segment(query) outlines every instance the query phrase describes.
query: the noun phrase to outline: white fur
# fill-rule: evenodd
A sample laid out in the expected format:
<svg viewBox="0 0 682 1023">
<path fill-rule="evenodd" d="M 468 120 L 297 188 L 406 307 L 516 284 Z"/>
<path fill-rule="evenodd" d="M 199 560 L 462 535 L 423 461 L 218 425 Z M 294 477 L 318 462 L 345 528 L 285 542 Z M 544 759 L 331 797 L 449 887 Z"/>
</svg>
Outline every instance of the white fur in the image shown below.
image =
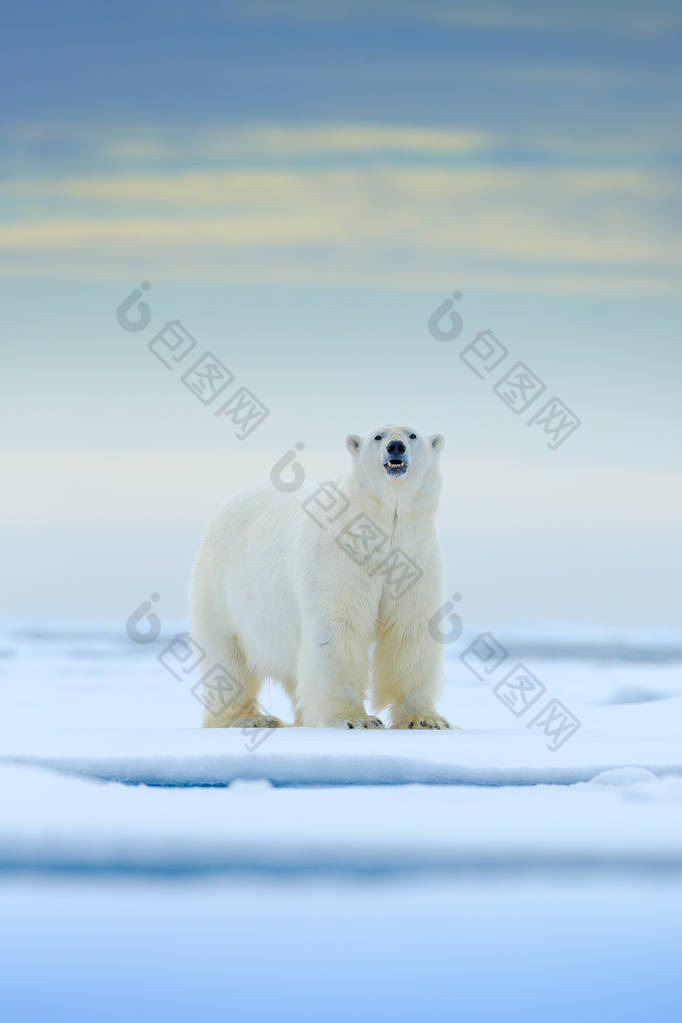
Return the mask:
<svg viewBox="0 0 682 1023">
<path fill-rule="evenodd" d="M 370 679 L 370 648 L 374 645 L 371 673 L 375 712 L 388 708 L 392 727 L 449 727 L 434 709 L 441 683 L 442 647 L 429 635 L 428 620 L 442 602 L 442 563 L 434 522 L 441 484 L 437 459 L 444 440 L 439 435 L 410 438 L 411 429 L 387 425 L 362 438 L 351 435 L 346 441 L 353 462 L 348 473 L 334 483 L 350 504 L 328 527 L 313 521 L 302 505 L 321 485 L 307 482 L 293 493 L 283 493 L 270 484 L 241 493 L 230 499 L 209 525 L 195 563 L 191 588 L 191 636 L 207 653 L 204 665 L 221 664 L 238 682 L 238 694 L 221 710 L 204 712 L 205 727 L 263 725 L 266 719 L 256 704 L 261 683 L 268 676 L 281 682 L 292 700 L 298 724 L 349 727 L 381 727 L 383 723 L 367 714 L 364 704 Z M 366 564 L 358 565 L 336 540 L 339 532 L 362 512 L 390 538 Z M 390 551 L 398 548 L 417 564 L 423 575 L 400 597 L 391 596 L 383 576 L 371 574 Z M 405 443 L 410 464 L 404 476 L 389 478 L 382 462 L 388 442 L 396 439 Z"/>
</svg>

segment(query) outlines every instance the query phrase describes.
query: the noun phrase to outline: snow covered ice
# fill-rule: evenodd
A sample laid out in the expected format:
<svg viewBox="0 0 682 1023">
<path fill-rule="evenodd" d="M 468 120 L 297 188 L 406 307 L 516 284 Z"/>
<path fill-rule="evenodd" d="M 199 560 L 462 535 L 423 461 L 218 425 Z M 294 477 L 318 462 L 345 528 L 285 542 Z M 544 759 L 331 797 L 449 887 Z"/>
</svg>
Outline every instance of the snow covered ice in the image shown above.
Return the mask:
<svg viewBox="0 0 682 1023">
<path fill-rule="evenodd" d="M 278 729 L 257 738 L 238 729 L 200 730 L 201 707 L 186 684 L 172 677 L 157 658 L 172 633 L 147 646 L 131 643 L 117 623 L 5 622 L 0 636 L 0 919 L 3 925 L 0 1001 L 3 1019 L 350 1019 L 681 1019 L 682 1004 L 682 633 L 558 628 L 494 629 L 509 658 L 492 681 L 479 681 L 460 659 L 476 633 L 445 647 L 447 684 L 441 709 L 462 731 L 393 732 Z M 520 661 L 545 688 L 536 706 L 518 715 L 494 686 Z M 580 726 L 558 749 L 532 716 L 551 699 L 573 713 Z M 273 683 L 261 702 L 289 720 L 287 701 Z M 41 985 L 29 982 L 39 962 Z"/>
</svg>

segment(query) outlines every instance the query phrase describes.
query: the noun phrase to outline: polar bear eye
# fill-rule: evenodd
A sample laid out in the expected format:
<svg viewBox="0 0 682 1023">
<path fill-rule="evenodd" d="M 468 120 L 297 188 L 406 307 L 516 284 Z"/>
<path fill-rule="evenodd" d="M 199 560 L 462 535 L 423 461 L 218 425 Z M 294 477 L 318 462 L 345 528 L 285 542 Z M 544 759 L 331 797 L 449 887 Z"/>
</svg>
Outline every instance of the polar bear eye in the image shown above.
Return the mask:
<svg viewBox="0 0 682 1023">
<path fill-rule="evenodd" d="M 412 433 L 408 435 L 410 440 L 415 440 L 416 438 L 416 434 Z"/>
<path fill-rule="evenodd" d="M 375 441 L 380 441 L 382 440 L 382 436 L 383 435 L 379 434 L 374 437 Z"/>
</svg>

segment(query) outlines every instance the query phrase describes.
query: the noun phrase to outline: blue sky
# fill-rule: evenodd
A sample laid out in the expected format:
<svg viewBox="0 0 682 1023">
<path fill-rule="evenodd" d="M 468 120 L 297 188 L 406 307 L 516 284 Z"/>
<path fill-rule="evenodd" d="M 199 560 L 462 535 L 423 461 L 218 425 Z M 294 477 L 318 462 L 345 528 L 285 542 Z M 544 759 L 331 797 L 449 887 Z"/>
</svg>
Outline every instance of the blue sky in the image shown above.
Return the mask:
<svg viewBox="0 0 682 1023">
<path fill-rule="evenodd" d="M 165 590 L 170 615 L 182 614 L 187 567 L 206 519 L 221 496 L 266 476 L 274 460 L 297 440 L 305 443 L 310 477 L 339 473 L 346 463 L 342 437 L 394 418 L 447 435 L 442 526 L 451 583 L 470 595 L 471 617 L 488 622 L 545 617 L 647 624 L 680 622 L 673 581 L 680 565 L 680 280 L 681 11 L 675 4 L 577 4 L 563 11 L 538 3 L 396 3 L 19 4 L 5 16 L 5 54 L 0 71 L 0 271 L 5 281 L 2 464 L 10 498 L 0 513 L 10 581 L 5 612 L 124 616 L 140 591 Z M 262 428 L 240 444 L 154 360 L 146 344 L 165 321 L 177 318 L 272 410 Z M 465 345 L 483 328 L 493 329 L 515 361 L 523 360 L 584 422 L 574 436 L 554 453 L 459 358 Z M 153 318 L 147 335 L 126 334 L 116 325 L 115 308 L 144 279 Z M 455 288 L 461 291 L 462 338 L 441 344 L 428 334 L 427 317 Z M 36 565 L 27 576 L 25 549 Z"/>
</svg>

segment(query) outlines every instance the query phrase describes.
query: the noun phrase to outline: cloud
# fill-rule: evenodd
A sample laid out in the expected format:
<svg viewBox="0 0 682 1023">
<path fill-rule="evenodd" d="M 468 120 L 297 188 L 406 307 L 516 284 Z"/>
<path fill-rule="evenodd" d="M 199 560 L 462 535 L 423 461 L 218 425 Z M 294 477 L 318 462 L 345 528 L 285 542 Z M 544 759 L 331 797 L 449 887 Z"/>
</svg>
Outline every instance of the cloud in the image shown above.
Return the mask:
<svg viewBox="0 0 682 1023">
<path fill-rule="evenodd" d="M 578 122 L 570 118 L 558 124 L 554 108 L 536 123 L 526 120 L 522 126 L 496 114 L 487 128 L 345 122 L 326 124 L 224 124 L 188 122 L 107 124 L 34 122 L 0 125 L 0 146 L 5 162 L 5 179 L 35 180 L 73 173 L 77 167 L 82 174 L 98 175 L 157 171 L 161 173 L 220 169 L 369 167 L 375 164 L 454 166 L 522 166 L 621 169 L 678 167 L 680 150 L 677 109 L 662 107 L 647 112 L 646 130 L 635 131 L 629 120 L 624 123 L 620 108 L 613 108 L 607 132 L 601 118 L 591 119 L 587 109 Z M 558 81 L 568 84 L 573 94 L 580 83 L 590 88 L 602 75 L 616 93 L 623 83 L 622 75 L 603 70 L 559 67 L 543 68 L 524 63 L 523 67 L 499 66 L 486 69 L 486 90 L 493 75 L 499 90 L 519 79 L 538 87 L 545 99 L 555 94 Z M 674 82 L 667 81 L 660 88 L 674 96 Z M 637 88 L 641 76 L 628 70 L 634 84 Z M 443 79 L 443 89 L 451 88 L 453 83 Z M 534 117 L 543 104 L 533 104 Z"/>
<path fill-rule="evenodd" d="M 191 132 L 191 147 L 193 160 L 246 155 L 275 156 L 279 159 L 294 156 L 322 155 L 330 159 L 357 154 L 368 155 L 380 153 L 407 154 L 411 156 L 434 154 L 463 154 L 485 150 L 492 145 L 493 139 L 489 133 L 441 128 L 426 128 L 411 126 L 390 126 L 374 124 L 334 124 L 330 125 L 282 126 L 265 124 L 205 129 Z M 178 131 L 169 133 L 166 137 L 119 139 L 103 144 L 103 155 L 121 160 L 136 159 L 174 159 L 187 154 L 187 139 L 180 137 Z"/>
<path fill-rule="evenodd" d="M 444 158 L 487 153 L 495 146 L 495 137 L 489 132 L 478 130 L 366 123 L 310 124 L 171 124 L 111 124 L 105 129 L 96 124 L 34 123 L 8 125 L 0 130 L 0 143 L 22 168 L 33 162 L 38 170 L 45 168 L 44 151 L 56 151 L 72 163 L 97 164 L 111 168 L 112 163 L 130 166 L 197 166 L 234 161 L 273 163 L 308 161 L 338 162 L 345 160 L 402 157 L 411 159 Z"/>
<path fill-rule="evenodd" d="M 280 204 L 318 201 L 328 207 L 331 197 L 365 199 L 373 202 L 378 198 L 413 201 L 421 197 L 425 203 L 482 197 L 488 200 L 500 195 L 504 200 L 531 196 L 536 203 L 592 198 L 603 201 L 611 197 L 623 202 L 681 196 L 682 184 L 677 175 L 661 170 L 633 167 L 592 168 L 574 167 L 500 166 L 478 163 L 457 167 L 423 164 L 417 157 L 410 166 L 378 161 L 367 167 L 265 168 L 152 172 L 134 174 L 75 176 L 60 178 L 9 181 L 0 186 L 0 193 L 12 198 L 94 200 L 104 203 L 148 203 L 169 204 L 181 209 L 208 207 L 266 206 L 273 209 Z"/>
<path fill-rule="evenodd" d="M 176 128 L 154 133 L 84 137 L 108 155 L 106 173 L 90 167 L 78 174 L 19 176 L 0 184 L 0 204 L 13 213 L 0 222 L 0 265 L 10 276 L 122 276 L 145 264 L 165 276 L 243 281 L 423 289 L 449 283 L 455 270 L 459 282 L 499 282 L 514 289 L 673 291 L 682 261 L 682 246 L 672 226 L 682 190 L 677 174 L 657 166 L 577 163 L 574 153 L 556 154 L 552 162 L 499 163 L 495 149 L 500 141 L 481 133 L 419 127 L 338 123 L 327 125 L 245 125 L 233 130 L 197 127 L 189 147 Z M 111 156 L 135 153 L 158 164 L 123 173 L 111 173 Z M 174 162 L 189 149 L 195 164 L 191 170 L 177 167 Z M 39 127 L 25 126 L 24 137 L 41 139 Z M 347 162 L 352 153 L 364 158 Z"/>
<path fill-rule="evenodd" d="M 640 36 L 659 35 L 682 27 L 682 11 L 663 0 L 653 0 L 645 6 L 635 0 L 622 0 L 615 6 L 611 0 L 575 0 L 569 5 L 548 5 L 545 0 L 515 0 L 514 4 L 500 0 L 479 0 L 474 4 L 466 0 L 422 0 L 418 5 L 411 0 L 344 0 L 331 4 L 320 3 L 316 0 L 289 0 L 285 5 L 279 0 L 233 0 L 229 6 L 229 15 L 247 20 L 300 22 L 304 23 L 393 22 L 431 23 L 491 30 L 508 29 L 540 32 L 583 31 Z"/>
<path fill-rule="evenodd" d="M 460 266 L 473 276 L 525 278 L 527 288 L 564 280 L 592 289 L 596 280 L 607 286 L 669 286 L 682 263 L 682 244 L 666 224 L 665 207 L 679 200 L 682 187 L 674 176 L 655 170 L 472 166 L 452 167 L 379 163 L 364 167 L 231 170 L 63 178 L 55 181 L 16 181 L 3 186 L 0 196 L 32 205 L 33 214 L 0 225 L 0 258 L 21 272 L 22 261 L 35 265 L 52 257 L 59 273 L 66 260 L 91 272 L 98 262 L 122 268 L 141 259 L 154 266 L 193 265 L 196 273 L 260 280 L 264 272 L 288 281 L 293 276 L 316 284 L 332 277 L 360 284 L 373 280 L 404 287 L 406 282 L 436 280 Z"/>
<path fill-rule="evenodd" d="M 531 530 L 622 533 L 662 531 L 677 533 L 682 512 L 682 475 L 674 469 L 585 465 L 577 462 L 552 465 L 516 459 L 447 454 L 447 447 L 442 460 L 444 483 L 441 513 L 445 530 L 455 514 L 458 533 L 513 532 Z M 27 449 L 17 452 L 0 451 L 0 471 L 6 483 L 6 498 L 0 508 L 0 523 L 6 528 L 19 528 L 31 521 L 33 528 L 131 526 L 163 520 L 162 512 L 172 506 L 174 527 L 196 524 L 198 493 L 208 512 L 224 498 L 225 480 L 215 468 L 225 463 L 224 447 L 207 451 L 57 450 Z M 236 489 L 261 483 L 282 453 L 282 447 L 229 450 L 230 473 Z M 340 446 L 327 450 L 306 447 L 305 467 L 310 479 L 325 479 L 331 464 L 344 465 L 344 452 Z M 466 499 L 461 494 L 461 479 L 469 480 Z M 501 493 L 506 494 L 503 510 L 498 497 Z"/>
</svg>

